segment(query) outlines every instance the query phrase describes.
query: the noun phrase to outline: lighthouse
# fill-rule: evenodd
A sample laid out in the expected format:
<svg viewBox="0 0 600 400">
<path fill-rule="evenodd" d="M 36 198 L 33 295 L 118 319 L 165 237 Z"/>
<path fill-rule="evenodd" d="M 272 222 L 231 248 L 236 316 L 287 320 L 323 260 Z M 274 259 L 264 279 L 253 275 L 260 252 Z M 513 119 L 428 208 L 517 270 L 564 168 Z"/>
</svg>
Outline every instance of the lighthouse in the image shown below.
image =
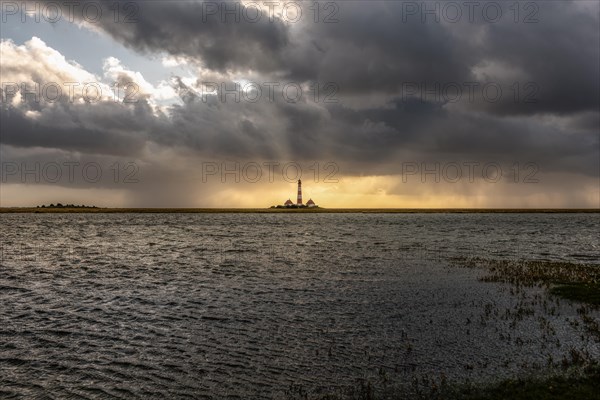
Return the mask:
<svg viewBox="0 0 600 400">
<path fill-rule="evenodd" d="M 270 208 L 284 208 L 289 209 L 310 208 L 318 208 L 318 207 L 311 198 L 306 204 L 307 205 L 303 204 L 302 191 L 302 184 L 301 180 L 298 180 L 298 184 L 297 197 L 296 203 L 294 203 L 289 199 L 282 205 L 273 206 Z"/>
<path fill-rule="evenodd" d="M 303 205 L 302 200 L 302 195 L 301 180 L 298 180 L 298 185 L 297 202 L 297 206 L 301 206 Z"/>
</svg>

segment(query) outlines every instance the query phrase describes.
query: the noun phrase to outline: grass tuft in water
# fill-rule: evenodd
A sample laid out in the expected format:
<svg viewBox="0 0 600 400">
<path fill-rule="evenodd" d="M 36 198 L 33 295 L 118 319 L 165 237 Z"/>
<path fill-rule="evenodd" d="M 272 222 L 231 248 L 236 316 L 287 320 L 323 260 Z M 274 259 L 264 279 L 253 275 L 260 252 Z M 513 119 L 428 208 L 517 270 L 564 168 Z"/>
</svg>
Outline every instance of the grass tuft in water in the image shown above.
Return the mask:
<svg viewBox="0 0 600 400">
<path fill-rule="evenodd" d="M 444 397 L 448 399 L 465 400 L 503 400 L 507 399 L 518 400 L 591 400 L 600 399 L 600 392 L 598 389 L 598 382 L 600 382 L 600 368 L 596 365 L 586 368 L 582 373 L 566 376 L 554 376 L 543 379 L 530 378 L 526 379 L 506 380 L 496 385 L 490 387 L 479 389 L 470 388 Z"/>
<path fill-rule="evenodd" d="M 488 274 L 479 279 L 488 282 L 495 282 L 510 283 L 517 286 L 546 286 L 551 294 L 567 299 L 592 305 L 600 305 L 600 265 L 594 264 L 584 264 L 539 260 L 501 260 L 477 258 L 459 257 L 452 259 L 453 264 L 462 267 L 485 269 Z"/>
<path fill-rule="evenodd" d="M 600 305 L 600 284 L 571 283 L 573 284 L 562 284 L 550 288 L 550 293 L 557 296 L 574 301 L 596 305 Z"/>
</svg>

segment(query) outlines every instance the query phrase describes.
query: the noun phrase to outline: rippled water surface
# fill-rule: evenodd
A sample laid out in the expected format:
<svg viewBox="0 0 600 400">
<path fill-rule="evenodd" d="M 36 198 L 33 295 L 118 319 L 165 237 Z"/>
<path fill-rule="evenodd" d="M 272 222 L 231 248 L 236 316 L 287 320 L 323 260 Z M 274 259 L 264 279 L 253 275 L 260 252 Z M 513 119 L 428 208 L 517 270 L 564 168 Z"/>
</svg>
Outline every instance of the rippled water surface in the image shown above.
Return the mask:
<svg viewBox="0 0 600 400">
<path fill-rule="evenodd" d="M 83 214 L 4 214 L 0 216 L 2 252 L 0 275 L 0 397 L 103 398 L 286 398 L 295 386 L 315 395 L 339 391 L 366 381 L 402 385 L 423 374 L 459 379 L 492 380 L 517 374 L 531 364 L 543 364 L 549 356 L 559 357 L 573 346 L 600 357 L 598 343 L 583 338 L 579 328 L 568 323 L 578 307 L 566 301 L 554 302 L 555 312 L 547 317 L 555 332 L 552 343 L 538 326 L 539 313 L 526 316 L 513 325 L 501 318 L 477 324 L 487 309 L 512 309 L 517 301 L 506 285 L 478 282 L 479 271 L 451 267 L 447 259 L 457 255 L 478 255 L 488 258 L 564 260 L 583 263 L 600 263 L 600 215 L 596 214 Z M 545 295 L 543 289 L 531 288 L 530 297 Z"/>
</svg>

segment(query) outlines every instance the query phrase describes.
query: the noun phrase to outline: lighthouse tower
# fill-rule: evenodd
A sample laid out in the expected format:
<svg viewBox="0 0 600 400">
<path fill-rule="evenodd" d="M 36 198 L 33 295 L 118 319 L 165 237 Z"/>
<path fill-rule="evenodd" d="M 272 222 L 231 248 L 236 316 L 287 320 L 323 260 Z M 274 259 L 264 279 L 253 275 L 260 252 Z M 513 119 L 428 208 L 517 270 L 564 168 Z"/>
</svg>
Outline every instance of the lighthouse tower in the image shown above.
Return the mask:
<svg viewBox="0 0 600 400">
<path fill-rule="evenodd" d="M 302 195 L 301 180 L 298 180 L 298 187 L 297 202 L 297 206 L 301 206 L 303 205 L 302 200 Z"/>
</svg>

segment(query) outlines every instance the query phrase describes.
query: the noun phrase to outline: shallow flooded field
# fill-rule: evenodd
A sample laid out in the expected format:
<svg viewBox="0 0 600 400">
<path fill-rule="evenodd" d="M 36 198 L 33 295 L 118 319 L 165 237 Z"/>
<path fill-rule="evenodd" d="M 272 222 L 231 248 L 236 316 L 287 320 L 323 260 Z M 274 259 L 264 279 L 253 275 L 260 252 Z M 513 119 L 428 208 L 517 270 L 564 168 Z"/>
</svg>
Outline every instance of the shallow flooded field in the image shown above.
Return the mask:
<svg viewBox="0 0 600 400">
<path fill-rule="evenodd" d="M 454 264 L 456 256 L 506 260 L 550 260 L 600 265 L 600 214 L 112 214 L 0 214 L 2 253 L 0 276 L 0 397 L 20 395 L 30 397 L 52 391 L 57 399 L 77 394 L 84 398 L 284 398 L 346 393 L 367 387 L 375 393 L 409 391 L 443 382 L 492 382 L 526 373 L 544 373 L 587 359 L 600 360 L 600 340 L 582 320 L 582 314 L 598 321 L 599 311 L 549 294 L 545 287 L 524 287 L 480 280 L 484 272 Z"/>
</svg>

